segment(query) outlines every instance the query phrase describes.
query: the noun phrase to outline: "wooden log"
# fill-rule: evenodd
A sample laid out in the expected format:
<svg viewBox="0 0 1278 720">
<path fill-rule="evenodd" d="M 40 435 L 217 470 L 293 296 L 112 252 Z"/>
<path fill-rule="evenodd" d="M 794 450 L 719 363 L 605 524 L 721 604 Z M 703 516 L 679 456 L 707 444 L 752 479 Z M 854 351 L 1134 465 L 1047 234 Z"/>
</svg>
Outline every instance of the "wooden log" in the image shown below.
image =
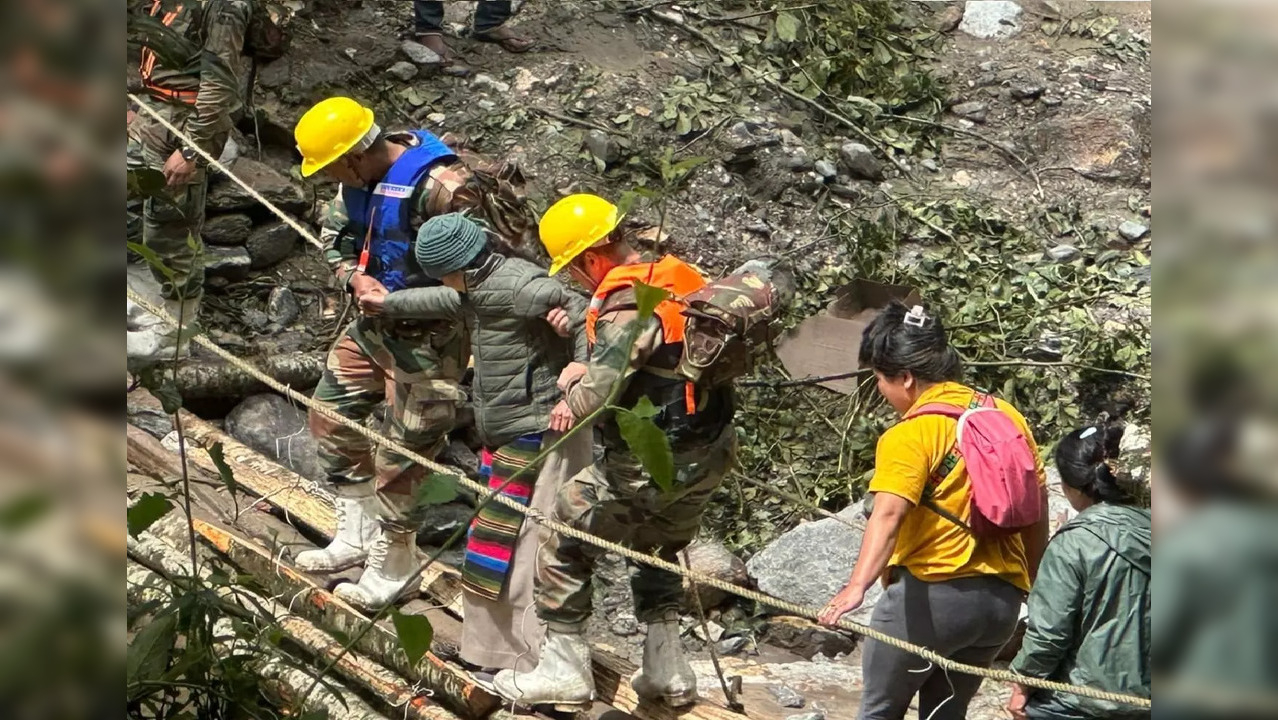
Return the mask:
<svg viewBox="0 0 1278 720">
<path fill-rule="evenodd" d="M 240 369 L 222 360 L 193 360 L 183 361 L 177 368 L 176 384 L 182 396 L 187 399 L 238 398 L 261 392 L 270 392 L 269 388 Z M 312 388 L 317 384 L 325 369 L 325 354 L 320 352 L 306 353 L 292 353 L 258 358 L 254 365 L 281 383 L 300 389 Z"/>
</svg>

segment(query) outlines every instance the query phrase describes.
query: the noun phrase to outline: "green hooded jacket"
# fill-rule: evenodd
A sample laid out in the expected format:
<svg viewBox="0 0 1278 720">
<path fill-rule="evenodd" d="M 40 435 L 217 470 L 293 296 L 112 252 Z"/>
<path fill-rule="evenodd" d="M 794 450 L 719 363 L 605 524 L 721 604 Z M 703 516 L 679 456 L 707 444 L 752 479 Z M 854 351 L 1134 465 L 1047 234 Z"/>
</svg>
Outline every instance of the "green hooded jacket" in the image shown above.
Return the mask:
<svg viewBox="0 0 1278 720">
<path fill-rule="evenodd" d="M 1020 651 L 1011 664 L 1012 670 L 1023 675 L 1146 697 L 1151 695 L 1150 651 L 1151 639 L 1151 517 L 1149 509 L 1101 503 L 1088 508 L 1060 529 L 1048 544 L 1028 601 L 1028 625 Z M 1028 717 L 1061 720 L 1150 717 L 1149 710 L 1062 693 L 1034 689 L 1027 707 Z"/>
</svg>

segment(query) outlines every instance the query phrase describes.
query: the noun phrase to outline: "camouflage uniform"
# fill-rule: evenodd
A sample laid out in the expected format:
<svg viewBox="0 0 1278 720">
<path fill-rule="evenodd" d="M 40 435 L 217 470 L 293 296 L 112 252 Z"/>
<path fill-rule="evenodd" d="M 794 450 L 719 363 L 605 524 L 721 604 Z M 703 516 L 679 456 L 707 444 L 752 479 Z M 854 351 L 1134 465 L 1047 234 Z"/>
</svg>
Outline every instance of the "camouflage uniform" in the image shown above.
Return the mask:
<svg viewBox="0 0 1278 720">
<path fill-rule="evenodd" d="M 708 434 L 698 438 L 672 439 L 676 480 L 671 493 L 662 493 L 621 441 L 612 418 L 602 421 L 603 458 L 565 483 L 557 494 L 554 518 L 573 527 L 672 562 L 697 533 L 706 504 L 736 459 L 736 438 L 729 414 Z M 567 400 L 577 418 L 588 414 L 604 403 L 615 382 L 624 375 L 620 405 L 627 406 L 626 398 L 636 381 L 635 372 L 651 365 L 653 354 L 662 347 L 659 321 L 651 319 L 631 348 L 630 340 L 639 316 L 632 310 L 604 311 L 596 325 L 596 340 L 585 376 L 567 390 Z M 540 555 L 537 580 L 537 613 L 552 628 L 577 626 L 586 621 L 591 612 L 593 566 L 603 551 L 591 544 L 549 532 Z M 631 580 L 637 619 L 644 624 L 660 620 L 664 611 L 679 608 L 682 596 L 681 577 L 646 565 L 632 567 Z"/>
<path fill-rule="evenodd" d="M 163 67 L 149 52 L 144 52 L 144 64 L 150 62 L 149 72 L 144 66 L 143 79 L 153 93 L 172 96 L 166 100 L 148 100 L 149 106 L 189 136 L 194 143 L 215 157 L 219 156 L 233 126 L 233 115 L 243 107 L 242 85 L 252 59 L 244 54 L 246 34 L 253 10 L 250 0 L 206 0 L 202 2 L 158 6 L 158 16 L 164 19 L 169 9 L 176 12 L 168 28 L 196 45 L 193 56 L 179 69 Z M 203 246 L 200 235 L 204 220 L 208 175 L 203 158 L 195 157 L 197 169 L 187 185 L 166 191 L 168 199 L 146 198 L 141 204 L 141 239 L 175 274 L 172 282 L 157 269 L 152 269 L 166 299 L 201 297 L 204 277 L 201 261 Z M 144 111 L 140 111 L 128 129 L 127 167 L 161 170 L 168 158 L 185 144 Z M 138 223 L 131 217 L 125 229 L 135 239 Z"/>
<path fill-rule="evenodd" d="M 313 395 L 346 417 L 364 423 L 383 399 L 388 400 L 385 435 L 430 458 L 439 451 L 454 424 L 457 406 L 465 397 L 458 383 L 468 364 L 469 340 L 462 322 L 398 319 L 389 315 L 375 318 L 362 317 L 351 323 L 342 339 L 329 355 L 326 370 Z M 380 446 L 374 451 L 367 438 L 313 411 L 309 415 L 310 430 L 318 442 L 320 463 L 331 481 L 338 483 L 375 482 L 387 509 L 403 522 L 415 485 L 426 472 L 399 454 Z M 440 162 L 421 181 L 409 222 L 415 228 L 434 214 L 471 209 L 467 193 L 460 192 L 470 177 L 463 164 Z M 348 222 L 340 191 L 325 212 L 321 236 L 332 242 L 324 256 L 344 286 L 356 269 L 361 240 L 343 231 Z M 434 285 L 441 292 L 453 292 L 421 276 L 415 276 L 410 289 L 417 293 L 425 285 Z M 386 137 L 390 142 L 407 142 L 410 136 L 392 134 Z"/>
</svg>

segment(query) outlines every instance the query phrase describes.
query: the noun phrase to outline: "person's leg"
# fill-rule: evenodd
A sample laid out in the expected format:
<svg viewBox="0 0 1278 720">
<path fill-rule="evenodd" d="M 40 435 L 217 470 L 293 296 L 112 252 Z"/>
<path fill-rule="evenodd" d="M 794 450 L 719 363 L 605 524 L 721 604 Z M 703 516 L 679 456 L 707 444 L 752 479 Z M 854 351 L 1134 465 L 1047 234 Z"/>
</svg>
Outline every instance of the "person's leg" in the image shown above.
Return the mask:
<svg viewBox="0 0 1278 720">
<path fill-rule="evenodd" d="M 442 33 L 442 26 L 445 14 L 443 0 L 413 0 L 414 18 L 414 32 L 419 35 L 433 33 L 437 34 Z"/>
<path fill-rule="evenodd" d="M 867 638 L 864 642 L 862 661 L 864 684 L 860 714 L 861 720 L 899 720 L 904 717 L 913 698 L 930 674 L 929 662 L 910 653 Z M 870 627 L 891 636 L 929 647 L 935 644 L 931 613 L 917 613 L 918 608 L 927 606 L 926 584 L 914 578 L 904 568 L 893 571 L 893 580 L 875 606 L 871 618 Z"/>
<path fill-rule="evenodd" d="M 506 51 L 514 53 L 525 52 L 535 46 L 535 40 L 517 35 L 507 24 L 516 11 L 511 0 L 480 0 L 474 15 L 472 36 L 477 40 L 499 44 Z"/>
</svg>

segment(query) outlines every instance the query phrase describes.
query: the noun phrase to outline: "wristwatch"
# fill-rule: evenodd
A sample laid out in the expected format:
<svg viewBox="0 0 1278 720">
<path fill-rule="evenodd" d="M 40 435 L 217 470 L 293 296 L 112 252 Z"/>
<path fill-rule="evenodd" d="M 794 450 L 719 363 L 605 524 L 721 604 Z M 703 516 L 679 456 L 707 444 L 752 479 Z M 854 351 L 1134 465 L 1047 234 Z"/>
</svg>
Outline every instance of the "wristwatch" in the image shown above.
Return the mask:
<svg viewBox="0 0 1278 720">
<path fill-rule="evenodd" d="M 195 148 L 188 146 L 182 146 L 179 151 L 183 159 L 189 162 L 197 160 L 199 156 Z"/>
</svg>

